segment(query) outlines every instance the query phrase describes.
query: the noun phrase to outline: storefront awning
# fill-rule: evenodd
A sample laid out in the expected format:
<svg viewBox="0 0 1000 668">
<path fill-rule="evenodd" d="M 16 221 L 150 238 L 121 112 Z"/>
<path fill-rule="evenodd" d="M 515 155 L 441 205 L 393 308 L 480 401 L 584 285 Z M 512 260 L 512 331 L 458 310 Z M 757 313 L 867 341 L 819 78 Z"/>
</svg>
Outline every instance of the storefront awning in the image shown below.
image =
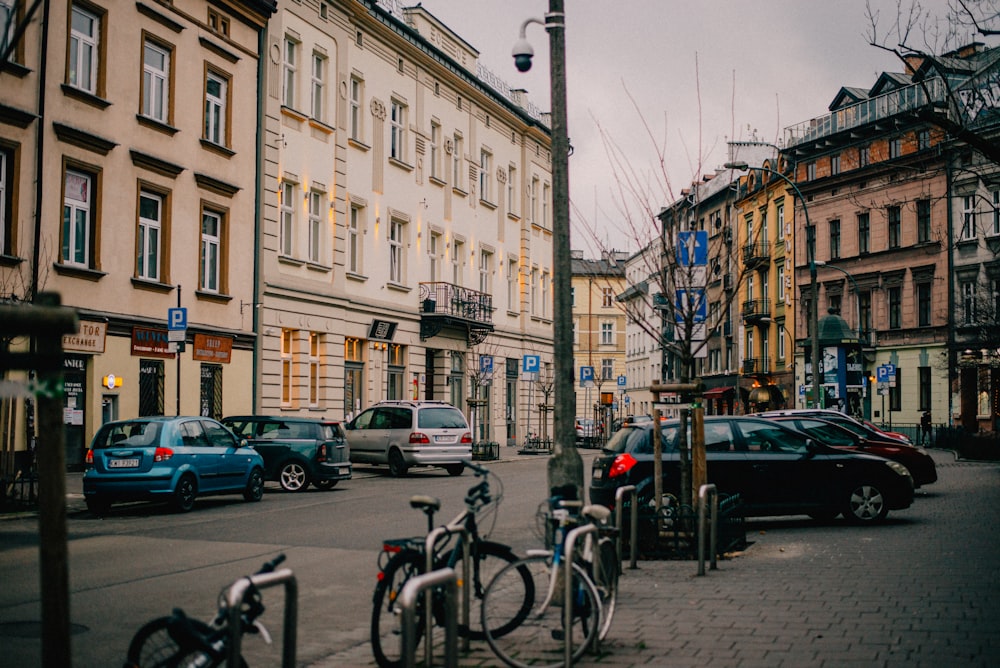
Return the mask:
<svg viewBox="0 0 1000 668">
<path fill-rule="evenodd" d="M 702 393 L 703 398 L 720 398 L 733 392 L 734 388 L 731 386 L 722 387 L 712 388 L 705 391 Z"/>
</svg>

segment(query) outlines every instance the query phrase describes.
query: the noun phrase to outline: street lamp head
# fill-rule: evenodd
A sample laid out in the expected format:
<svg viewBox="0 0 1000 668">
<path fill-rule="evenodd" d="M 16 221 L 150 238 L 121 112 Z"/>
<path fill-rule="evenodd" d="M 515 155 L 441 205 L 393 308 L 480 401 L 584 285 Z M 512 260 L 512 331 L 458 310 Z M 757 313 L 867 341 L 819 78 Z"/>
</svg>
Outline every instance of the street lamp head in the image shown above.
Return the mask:
<svg viewBox="0 0 1000 668">
<path fill-rule="evenodd" d="M 744 161 L 737 162 L 728 162 L 724 164 L 724 169 L 732 169 L 740 171 L 745 171 L 749 169 L 748 163 Z"/>
<path fill-rule="evenodd" d="M 534 53 L 532 46 L 528 43 L 526 39 L 522 36 L 515 44 L 512 50 L 512 56 L 514 57 L 516 69 L 520 72 L 525 72 L 529 71 L 532 65 L 532 60 Z"/>
</svg>

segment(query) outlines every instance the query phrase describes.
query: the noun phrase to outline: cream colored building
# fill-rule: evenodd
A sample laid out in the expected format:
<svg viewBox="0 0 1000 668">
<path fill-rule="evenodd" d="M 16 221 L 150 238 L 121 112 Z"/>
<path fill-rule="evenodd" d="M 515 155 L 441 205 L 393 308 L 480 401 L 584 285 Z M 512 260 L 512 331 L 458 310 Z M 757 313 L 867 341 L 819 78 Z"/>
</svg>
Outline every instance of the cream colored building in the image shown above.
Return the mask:
<svg viewBox="0 0 1000 668">
<path fill-rule="evenodd" d="M 263 0 L 244 2 L 189 0 L 130 2 L 120 0 L 48 2 L 48 35 L 42 36 L 40 16 L 26 16 L 23 2 L 17 17 L 28 25 L 9 62 L 0 65 L 0 185 L 2 189 L 3 233 L 0 254 L 0 298 L 10 301 L 30 300 L 35 291 L 58 291 L 64 304 L 80 310 L 81 333 L 65 338 L 67 465 L 80 467 L 87 441 L 104 420 L 150 414 L 202 414 L 216 416 L 250 408 L 253 383 L 253 333 L 242 304 L 252 302 L 257 192 L 259 47 L 274 2 Z M 30 404 L 19 399 L 4 401 L 4 452 L 27 447 Z M 179 355 L 168 351 L 168 309 L 186 308 L 186 350 Z"/>
<path fill-rule="evenodd" d="M 254 381 L 260 389 L 254 409 L 266 413 L 294 412 L 346 419 L 379 400 L 419 398 L 450 401 L 464 410 L 476 425 L 476 439 L 512 444 L 524 438 L 527 422 L 537 420 L 536 386 L 521 371 L 524 356 L 538 356 L 541 383 L 551 367 L 552 315 L 552 229 L 549 130 L 537 112 L 524 107 L 525 96 L 478 67 L 478 52 L 420 6 L 404 10 L 354 0 L 320 3 L 284 3 L 269 26 L 263 157 L 264 191 L 259 262 L 252 312 L 261 338 Z"/>
</svg>

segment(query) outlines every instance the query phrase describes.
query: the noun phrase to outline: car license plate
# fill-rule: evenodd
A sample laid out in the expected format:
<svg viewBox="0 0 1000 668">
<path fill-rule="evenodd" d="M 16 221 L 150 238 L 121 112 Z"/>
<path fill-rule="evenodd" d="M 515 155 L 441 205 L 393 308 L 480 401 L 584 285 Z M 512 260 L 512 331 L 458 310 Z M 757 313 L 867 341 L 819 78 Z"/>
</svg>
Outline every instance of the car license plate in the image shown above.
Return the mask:
<svg viewBox="0 0 1000 668">
<path fill-rule="evenodd" d="M 454 443 L 457 437 L 449 435 L 435 435 L 435 443 Z"/>
<path fill-rule="evenodd" d="M 136 458 L 128 458 L 126 459 L 112 459 L 108 460 L 108 468 L 138 468 L 140 459 Z"/>
<path fill-rule="evenodd" d="M 597 468 L 599 469 L 594 469 L 592 472 L 592 479 L 597 480 L 598 480 L 602 479 L 603 473 L 603 469 Z"/>
</svg>

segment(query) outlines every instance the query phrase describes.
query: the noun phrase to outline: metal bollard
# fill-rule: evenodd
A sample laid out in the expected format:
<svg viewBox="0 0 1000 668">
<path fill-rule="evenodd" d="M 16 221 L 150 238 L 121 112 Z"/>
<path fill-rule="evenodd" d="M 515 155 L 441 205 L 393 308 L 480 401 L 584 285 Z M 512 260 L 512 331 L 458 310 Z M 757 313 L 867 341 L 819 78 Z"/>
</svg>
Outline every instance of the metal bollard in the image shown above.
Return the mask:
<svg viewBox="0 0 1000 668">
<path fill-rule="evenodd" d="M 462 596 L 462 622 L 471 630 L 470 608 L 471 604 L 471 588 L 468 584 L 470 571 L 470 558 L 469 549 L 470 536 L 468 530 L 461 526 L 449 526 L 438 527 L 431 531 L 425 539 L 426 573 L 434 571 L 434 548 L 442 536 L 457 532 L 462 536 L 463 557 L 462 566 L 463 581 Z M 425 631 L 427 638 L 431 637 L 434 620 L 432 615 L 428 615 L 425 620 Z M 425 663 L 430 667 L 432 658 L 432 649 L 429 643 L 425 647 Z M 466 633 L 462 641 L 462 650 L 468 652 L 470 647 L 470 634 Z M 432 604 L 432 594 L 429 590 L 426 594 L 426 606 L 429 611 Z"/>
<path fill-rule="evenodd" d="M 296 661 L 297 593 L 297 581 L 291 570 L 286 568 L 269 573 L 262 573 L 243 578 L 233 584 L 226 592 L 226 604 L 228 608 L 228 629 L 230 633 L 229 653 L 227 659 L 227 666 L 240 666 L 241 642 L 243 630 L 240 618 L 243 599 L 251 585 L 260 590 L 281 584 L 285 585 L 285 606 L 282 657 L 282 668 L 294 668 Z"/>
<path fill-rule="evenodd" d="M 572 644 L 573 587 L 573 554 L 576 540 L 578 536 L 589 533 L 596 533 L 598 527 L 593 524 L 588 524 L 574 528 L 568 533 L 565 539 L 562 567 L 566 569 L 564 578 L 565 588 L 563 607 L 564 622 L 563 626 L 565 639 L 564 658 L 566 668 L 571 668 L 573 651 Z M 598 628 L 602 625 L 599 618 Z M 595 561 L 599 568 L 599 561 Z M 600 551 L 595 549 L 595 554 Z"/>
<path fill-rule="evenodd" d="M 711 569 L 717 570 L 717 534 L 718 500 L 717 490 L 715 484 L 706 484 L 699 487 L 698 528 L 698 576 L 705 576 L 705 548 L 706 508 L 710 497 L 712 506 L 710 524 Z"/>
<path fill-rule="evenodd" d="M 619 530 L 616 540 L 616 546 L 619 571 L 621 575 L 622 553 L 622 537 L 621 532 L 623 511 L 622 510 L 623 498 L 626 494 L 630 495 L 631 502 L 630 519 L 630 570 L 637 570 L 637 530 L 638 512 L 636 488 L 634 485 L 625 485 L 617 489 L 615 495 L 615 518 L 616 526 Z"/>
<path fill-rule="evenodd" d="M 457 594 L 457 575 L 452 568 L 444 568 L 411 578 L 403 587 L 398 600 L 402 613 L 401 659 L 404 667 L 411 668 L 415 667 L 416 633 L 415 604 L 423 591 L 439 585 L 445 585 L 445 667 L 455 668 L 458 662 L 457 639 L 457 606 L 455 601 Z M 427 647 L 432 647 L 433 639 L 431 635 L 426 635 L 425 642 Z M 433 617 L 433 610 L 427 609 L 425 613 L 427 617 Z M 427 665 L 432 665 L 429 657 Z"/>
</svg>

